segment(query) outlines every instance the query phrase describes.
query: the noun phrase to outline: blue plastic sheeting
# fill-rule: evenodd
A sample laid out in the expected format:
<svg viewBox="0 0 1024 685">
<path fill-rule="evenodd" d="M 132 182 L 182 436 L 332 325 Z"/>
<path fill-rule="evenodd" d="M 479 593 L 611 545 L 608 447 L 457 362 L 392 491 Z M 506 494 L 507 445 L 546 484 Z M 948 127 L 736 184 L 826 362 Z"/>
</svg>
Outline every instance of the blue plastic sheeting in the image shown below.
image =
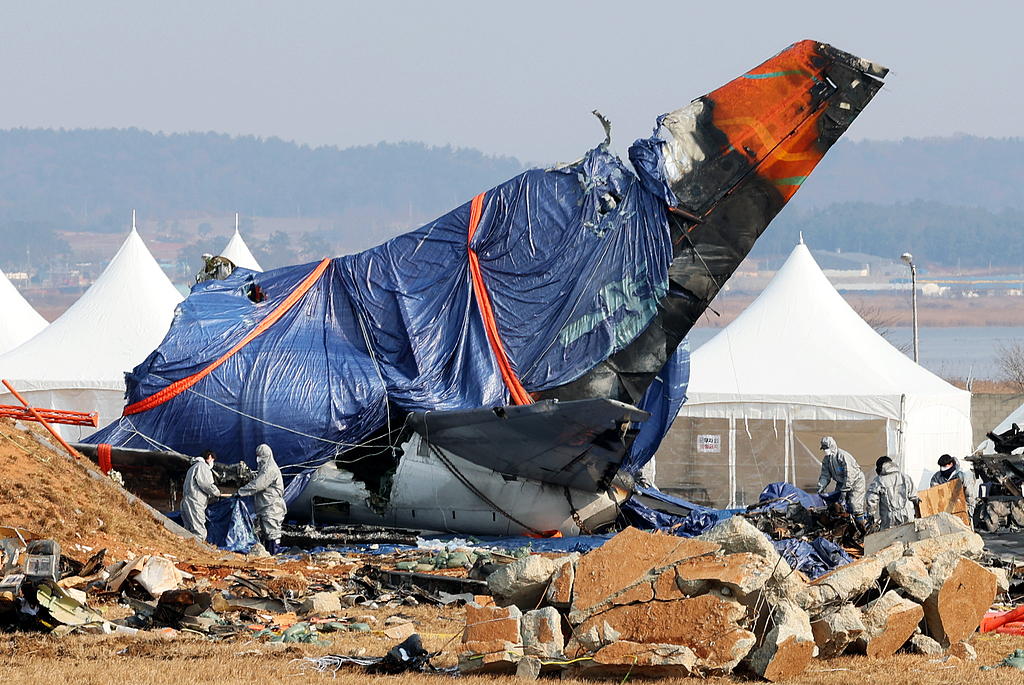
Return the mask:
<svg viewBox="0 0 1024 685">
<path fill-rule="evenodd" d="M 791 539 L 772 541 L 779 554 L 785 558 L 792 568 L 799 570 L 813 580 L 841 566 L 852 563 L 853 559 L 841 548 L 825 538 L 818 538 L 810 542 L 803 540 Z"/>
<path fill-rule="evenodd" d="M 206 509 L 207 517 L 207 542 L 227 551 L 248 554 L 257 542 L 253 526 L 254 517 L 251 508 L 252 498 L 243 498 L 234 497 L 212 500 Z M 179 525 L 184 525 L 179 511 L 168 513 L 167 518 Z"/>
<path fill-rule="evenodd" d="M 785 510 L 791 503 L 799 503 L 808 509 L 825 507 L 826 503 L 821 496 L 808 493 L 790 483 L 782 482 L 768 484 L 759 496 L 759 502 L 772 502 L 765 508 L 772 509 L 780 509 Z"/>
<path fill-rule="evenodd" d="M 686 516 L 675 515 L 656 510 L 644 504 L 636 498 L 632 498 L 621 505 L 622 512 L 631 525 L 646 530 L 659 530 L 683 537 L 692 537 L 706 532 L 722 521 L 746 509 L 725 509 L 721 510 L 705 507 L 674 497 L 654 488 L 637 487 L 637 493 L 668 504 L 690 509 L 690 514 Z"/>
<path fill-rule="evenodd" d="M 408 411 L 472 409 L 507 404 L 509 396 L 485 330 L 470 273 L 467 240 L 471 206 L 469 202 L 428 225 L 362 253 L 333 259 L 311 288 L 274 324 L 183 393 L 146 411 L 129 415 L 87 438 L 86 442 L 172 450 L 193 455 L 212 448 L 225 464 L 243 460 L 255 469 L 255 446 L 269 443 L 287 479 L 306 471 L 360 443 L 391 420 L 399 423 Z M 672 249 L 667 220 L 668 187 L 656 188 L 658 155 L 634 161 L 634 165 L 653 164 L 643 183 L 618 160 L 600 147 L 588 152 L 578 164 L 557 169 L 529 171 L 484 194 L 481 219 L 470 244 L 478 258 L 505 352 L 527 392 L 541 391 L 572 382 L 633 341 L 650 323 L 667 288 Z M 178 308 L 171 327 L 160 347 L 126 377 L 129 405 L 200 372 L 225 355 L 274 310 L 316 269 L 314 263 L 257 274 L 240 268 L 226 280 L 201 282 Z M 670 407 L 681 386 L 671 383 L 650 400 Z M 665 373 L 672 379 L 682 374 L 685 361 L 680 354 Z M 255 282 L 268 298 L 256 304 L 245 294 Z M 645 455 L 656 443 L 657 430 L 643 446 Z"/>
<path fill-rule="evenodd" d="M 650 418 L 641 427 L 622 466 L 623 470 L 635 476 L 653 457 L 670 428 L 681 407 L 685 403 L 690 371 L 690 348 L 688 339 L 684 339 L 646 391 L 639 404 L 639 408 L 650 413 Z"/>
</svg>

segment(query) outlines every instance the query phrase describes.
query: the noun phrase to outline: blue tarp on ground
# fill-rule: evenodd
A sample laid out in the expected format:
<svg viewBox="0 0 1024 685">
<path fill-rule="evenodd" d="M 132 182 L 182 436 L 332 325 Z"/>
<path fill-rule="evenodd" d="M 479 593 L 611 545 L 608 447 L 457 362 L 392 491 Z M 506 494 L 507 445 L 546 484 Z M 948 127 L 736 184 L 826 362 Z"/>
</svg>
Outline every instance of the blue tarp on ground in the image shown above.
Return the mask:
<svg viewBox="0 0 1024 685">
<path fill-rule="evenodd" d="M 479 225 L 468 246 L 469 202 L 428 225 L 363 253 L 332 259 L 307 292 L 269 328 L 232 354 L 231 350 L 273 312 L 315 271 L 316 263 L 257 273 L 239 269 L 228 280 L 199 283 L 176 311 L 173 324 L 162 344 L 126 378 L 128 404 L 135 404 L 224 360 L 209 374 L 168 401 L 140 413 L 132 413 L 88 438 L 87 442 L 171 450 L 193 455 L 212 448 L 225 464 L 243 460 L 255 468 L 254 451 L 260 443 L 270 444 L 287 478 L 295 476 L 364 441 L 373 432 L 411 411 L 467 409 L 507 404 L 509 396 L 487 335 L 468 265 L 470 244 L 478 259 L 504 349 L 526 391 L 542 391 L 573 381 L 636 338 L 654 317 L 659 299 L 667 292 L 672 250 L 667 221 L 667 188 L 657 188 L 660 170 L 647 168 L 643 182 L 599 146 L 577 164 L 552 170 L 531 170 L 484 194 Z M 651 402 L 662 407 L 666 417 L 681 393 L 678 380 L 688 359 L 680 355 L 667 366 L 668 383 L 651 390 Z M 651 455 L 665 426 L 657 423 L 636 451 L 636 464 Z M 255 282 L 268 298 L 256 304 L 247 295 Z M 659 165 L 656 155 L 633 163 Z"/>
<path fill-rule="evenodd" d="M 773 541 L 774 547 L 785 559 L 793 569 L 799 570 L 813 580 L 841 566 L 852 563 L 853 559 L 840 547 L 824 538 L 817 538 L 811 541 L 792 539 Z"/>
</svg>

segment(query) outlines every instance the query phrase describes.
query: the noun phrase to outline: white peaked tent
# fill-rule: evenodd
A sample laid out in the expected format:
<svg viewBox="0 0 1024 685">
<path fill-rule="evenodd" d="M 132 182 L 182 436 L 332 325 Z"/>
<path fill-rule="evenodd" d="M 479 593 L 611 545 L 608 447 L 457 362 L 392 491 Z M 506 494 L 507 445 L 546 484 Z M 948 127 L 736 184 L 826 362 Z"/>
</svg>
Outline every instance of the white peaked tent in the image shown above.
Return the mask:
<svg viewBox="0 0 1024 685">
<path fill-rule="evenodd" d="M 46 320 L 36 312 L 9 280 L 4 273 L 0 270 L 0 355 L 14 348 L 43 330 L 48 324 Z"/>
<path fill-rule="evenodd" d="M 870 483 L 877 457 L 890 456 L 924 488 L 941 453 L 963 456 L 971 451 L 970 393 L 955 387 L 913 362 L 874 331 L 837 293 L 801 241 L 764 292 L 737 319 L 692 354 L 688 397 L 657 457 L 657 483 L 663 490 L 720 507 L 753 503 L 768 482 L 786 481 L 813 493 L 820 470 L 820 438 L 830 434 L 860 462 Z"/>
<path fill-rule="evenodd" d="M 220 256 L 227 257 L 235 266 L 245 268 L 262 273 L 263 270 L 253 255 L 244 241 L 238 229 L 238 216 L 236 213 L 236 221 L 235 232 L 224 249 L 220 252 Z"/>
<path fill-rule="evenodd" d="M 0 378 L 6 378 L 33 406 L 99 413 L 100 427 L 118 418 L 124 405 L 124 374 L 140 363 L 158 346 L 169 328 L 176 307 L 183 299 L 168 279 L 134 228 L 96 282 L 61 316 L 32 338 L 0 356 Z M 76 440 L 94 431 L 92 427 L 60 426 L 63 436 Z M 0 404 L 17 404 L 17 400 L 0 385 Z"/>
</svg>

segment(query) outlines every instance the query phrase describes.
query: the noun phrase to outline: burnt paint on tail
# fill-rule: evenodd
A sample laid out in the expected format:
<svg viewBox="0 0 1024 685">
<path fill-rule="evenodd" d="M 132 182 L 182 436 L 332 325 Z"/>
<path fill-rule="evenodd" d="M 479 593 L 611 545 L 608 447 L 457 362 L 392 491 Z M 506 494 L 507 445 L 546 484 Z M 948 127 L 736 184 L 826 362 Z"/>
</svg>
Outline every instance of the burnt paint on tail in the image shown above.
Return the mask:
<svg viewBox="0 0 1024 685">
<path fill-rule="evenodd" d="M 569 400 L 605 397 L 632 404 L 638 403 L 653 379 L 765 230 L 825 154 L 881 88 L 886 69 L 824 44 L 804 40 L 689 106 L 659 119 L 690 154 L 680 160 L 693 168 L 669 180 L 679 205 L 670 211 L 668 219 L 674 246 L 669 292 L 660 300 L 656 317 L 636 340 L 577 380 L 539 394 L 537 399 Z"/>
</svg>

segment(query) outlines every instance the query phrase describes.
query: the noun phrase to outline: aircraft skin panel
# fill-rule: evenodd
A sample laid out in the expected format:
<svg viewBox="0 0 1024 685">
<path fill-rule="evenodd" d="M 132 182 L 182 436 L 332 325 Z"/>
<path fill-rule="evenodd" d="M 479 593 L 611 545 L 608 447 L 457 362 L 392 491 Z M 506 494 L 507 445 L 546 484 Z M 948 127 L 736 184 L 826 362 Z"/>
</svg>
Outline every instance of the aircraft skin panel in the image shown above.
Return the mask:
<svg viewBox="0 0 1024 685">
<path fill-rule="evenodd" d="M 605 399 L 593 399 L 568 402 L 542 402 L 522 406 L 447 412 L 417 412 L 410 415 L 408 424 L 428 442 L 481 466 L 498 472 L 554 485 L 592 492 L 603 490 L 611 482 L 626 455 L 631 436 L 628 431 L 635 423 L 645 421 L 650 415 L 631 406 Z"/>
</svg>

